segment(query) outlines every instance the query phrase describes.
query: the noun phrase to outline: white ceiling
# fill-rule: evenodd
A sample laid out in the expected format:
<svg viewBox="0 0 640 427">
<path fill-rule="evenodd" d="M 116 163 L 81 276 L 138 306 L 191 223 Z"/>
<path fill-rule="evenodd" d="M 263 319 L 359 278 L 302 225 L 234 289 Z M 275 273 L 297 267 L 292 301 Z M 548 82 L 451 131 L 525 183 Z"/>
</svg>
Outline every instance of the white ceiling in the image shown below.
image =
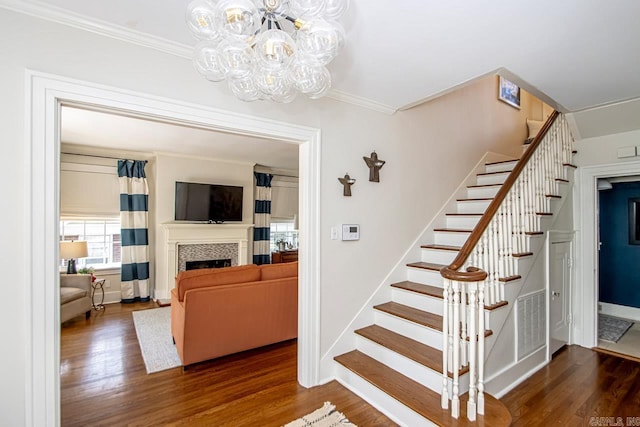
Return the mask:
<svg viewBox="0 0 640 427">
<path fill-rule="evenodd" d="M 640 0 L 593 1 L 577 0 L 392 0 L 350 0 L 351 6 L 342 21 L 347 31 L 347 47 L 330 66 L 334 89 L 329 96 L 391 113 L 437 97 L 482 76 L 499 72 L 561 112 L 579 112 L 575 117 L 592 124 L 592 108 L 631 99 L 634 110 L 616 118 L 610 127 L 637 129 L 640 125 L 634 114 L 640 104 Z M 0 7 L 5 7 L 169 52 L 189 58 L 195 42 L 186 29 L 184 14 L 189 0 L 121 0 L 99 1 L 75 0 L 0 0 Z M 187 128 L 174 129 L 149 122 L 138 122 L 142 127 L 136 129 L 124 123 L 119 126 L 104 122 L 104 117 L 80 111 L 67 113 L 67 126 L 63 128 L 63 142 L 114 147 L 114 139 L 106 139 L 106 130 L 118 132 L 127 149 L 135 149 L 142 132 L 154 133 L 156 150 L 170 152 L 176 138 L 193 142 L 192 155 L 215 141 L 220 145 L 216 155 L 247 162 L 246 153 L 258 152 L 268 145 L 275 158 L 269 160 L 273 167 L 297 168 L 297 147 L 284 143 L 269 142 Z M 587 135 L 598 135 L 603 129 L 584 129 Z M 99 121 L 88 125 L 90 119 Z"/>
<path fill-rule="evenodd" d="M 210 158 L 216 158 L 241 162 L 256 163 L 273 168 L 298 171 L 298 144 L 286 142 L 185 126 L 103 112 L 63 106 L 61 117 L 61 139 L 63 143 L 118 150 L 148 152 L 175 153 Z"/>
<path fill-rule="evenodd" d="M 335 91 L 396 110 L 430 99 L 478 77 L 503 70 L 524 88 L 565 112 L 573 112 L 618 101 L 640 97 L 640 1 L 530 0 L 351 0 L 350 8 L 343 18 L 348 38 L 345 51 L 330 65 Z M 113 31 L 121 37 L 127 33 L 140 42 L 141 35 L 151 35 L 158 46 L 165 42 L 165 49 L 187 54 L 195 43 L 186 29 L 184 14 L 189 0 L 121 0 L 99 1 L 73 0 L 0 0 L 0 4 L 9 3 L 15 9 L 28 9 L 32 13 L 103 32 Z"/>
</svg>

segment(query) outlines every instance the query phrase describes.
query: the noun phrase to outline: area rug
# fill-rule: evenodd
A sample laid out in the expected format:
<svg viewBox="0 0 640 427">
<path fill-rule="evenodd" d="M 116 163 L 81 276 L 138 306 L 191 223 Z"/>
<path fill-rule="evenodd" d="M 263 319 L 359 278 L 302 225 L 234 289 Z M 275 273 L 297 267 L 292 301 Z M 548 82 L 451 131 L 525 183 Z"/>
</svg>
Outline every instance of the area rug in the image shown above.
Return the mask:
<svg viewBox="0 0 640 427">
<path fill-rule="evenodd" d="M 357 427 L 354 424 L 350 423 L 348 419 L 341 413 L 335 410 L 335 406 L 329 402 L 325 402 L 323 406 L 313 412 L 287 424 L 283 427 L 316 427 L 347 426 Z"/>
<path fill-rule="evenodd" d="M 598 314 L 598 338 L 602 340 L 615 343 L 619 341 L 622 336 L 630 329 L 633 324 L 633 322 L 617 318 L 603 314 Z"/>
<path fill-rule="evenodd" d="M 148 374 L 165 370 L 181 366 L 181 362 L 174 344 L 171 332 L 170 307 L 164 307 L 152 309 L 133 311 L 133 316 L 134 324 L 146 370 Z"/>
</svg>

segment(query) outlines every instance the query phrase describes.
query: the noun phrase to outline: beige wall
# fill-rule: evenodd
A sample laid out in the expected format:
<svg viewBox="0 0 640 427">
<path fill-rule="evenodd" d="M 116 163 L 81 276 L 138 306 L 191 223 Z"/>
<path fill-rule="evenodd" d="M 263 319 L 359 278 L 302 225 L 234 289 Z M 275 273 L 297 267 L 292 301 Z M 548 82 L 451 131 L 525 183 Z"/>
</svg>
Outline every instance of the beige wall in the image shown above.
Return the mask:
<svg viewBox="0 0 640 427">
<path fill-rule="evenodd" d="M 26 361 L 28 357 L 28 288 L 35 285 L 30 282 L 29 235 L 29 142 L 25 136 L 25 126 L 30 120 L 25 115 L 25 69 L 35 70 L 170 99 L 321 129 L 320 260 L 320 303 L 321 307 L 320 352 L 324 353 L 478 160 L 488 151 L 518 156 L 525 133 L 526 107 L 519 111 L 497 100 L 497 79 L 488 79 L 423 105 L 390 116 L 326 98 L 312 102 L 301 98 L 290 104 L 244 103 L 233 98 L 224 84 L 212 84 L 195 74 L 190 60 L 76 29 L 18 14 L 2 9 L 0 13 L 0 94 L 0 128 L 4 161 L 0 175 L 5 183 L 4 198 L 11 201 L 11 208 L 0 210 L 0 219 L 11 226 L 3 229 L 3 241 L 13 242 L 0 248 L 5 282 L 12 288 L 12 302 L 0 311 L 0 328 L 5 345 L 13 350 L 2 353 L 0 367 L 3 386 L 0 390 L 0 425 L 23 425 L 25 421 Z M 181 170 L 168 179 L 165 173 L 168 161 L 160 156 L 149 172 L 160 179 L 158 183 L 157 218 L 149 219 L 158 223 L 172 219 L 172 183 L 175 178 L 199 180 L 203 175 L 187 173 L 196 159 L 181 160 Z M 330 241 L 330 227 L 343 223 L 361 224 L 361 240 L 357 242 Z M 379 183 L 367 182 L 368 171 L 361 157 L 375 150 L 386 163 Z M 343 197 L 338 178 L 348 172 L 358 179 L 351 197 Z M 51 195 L 52 204 L 58 195 Z"/>
<path fill-rule="evenodd" d="M 174 287 L 174 283 L 167 283 L 167 274 L 163 273 L 167 270 L 167 249 L 164 245 L 165 230 L 160 226 L 165 223 L 174 221 L 175 198 L 175 182 L 178 181 L 243 186 L 243 222 L 253 224 L 253 191 L 254 185 L 253 164 L 201 158 L 176 156 L 164 154 L 158 154 L 156 158 L 158 180 L 156 188 L 156 210 L 154 216 L 157 226 L 155 230 L 156 243 L 155 250 L 155 295 L 161 298 L 169 298 L 169 292 Z M 251 247 L 248 254 L 252 255 Z"/>
</svg>

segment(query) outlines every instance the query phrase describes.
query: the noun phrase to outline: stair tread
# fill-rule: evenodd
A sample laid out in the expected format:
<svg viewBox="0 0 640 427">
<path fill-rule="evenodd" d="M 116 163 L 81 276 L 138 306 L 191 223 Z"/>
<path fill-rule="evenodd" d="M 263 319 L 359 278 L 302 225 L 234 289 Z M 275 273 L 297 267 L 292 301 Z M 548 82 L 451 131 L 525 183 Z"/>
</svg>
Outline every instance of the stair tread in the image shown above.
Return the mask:
<svg viewBox="0 0 640 427">
<path fill-rule="evenodd" d="M 470 229 L 465 229 L 445 228 L 436 228 L 432 231 L 437 232 L 446 232 L 465 233 L 470 233 L 474 230 Z"/>
<path fill-rule="evenodd" d="M 475 175 L 480 176 L 494 175 L 501 174 L 508 174 L 512 171 L 495 171 L 493 172 L 488 172 L 478 173 Z"/>
<path fill-rule="evenodd" d="M 496 187 L 500 187 L 503 185 L 501 184 L 477 184 L 475 185 L 470 185 L 466 187 L 469 188 L 483 188 Z"/>
<path fill-rule="evenodd" d="M 533 252 L 524 252 L 520 253 L 513 253 L 512 256 L 517 258 L 524 257 L 532 256 L 533 254 Z"/>
<path fill-rule="evenodd" d="M 407 267 L 410 267 L 424 269 L 436 271 L 440 271 L 441 269 L 445 267 L 445 265 L 441 264 L 425 262 L 419 261 L 421 262 L 416 262 L 407 264 Z"/>
<path fill-rule="evenodd" d="M 368 356 L 356 350 L 335 357 L 334 360 L 409 408 L 438 425 L 477 426 L 507 426 L 511 424 L 511 416 L 505 405 L 485 392 L 485 415 L 478 415 L 476 422 L 470 422 L 466 416 L 466 394 L 461 397 L 460 416 L 457 420 L 452 418 L 449 410 L 441 408 L 440 395 L 415 381 L 388 367 Z"/>
<path fill-rule="evenodd" d="M 409 291 L 438 298 L 443 299 L 443 288 L 434 286 L 417 283 L 409 281 L 402 281 L 404 282 L 395 283 L 390 286 L 392 287 Z"/>
<path fill-rule="evenodd" d="M 446 216 L 465 216 L 476 217 L 480 217 L 484 214 L 482 213 L 447 213 Z"/>
<path fill-rule="evenodd" d="M 442 362 L 442 352 L 434 348 L 405 336 L 399 334 L 377 325 L 371 325 L 355 331 L 355 333 L 372 341 L 388 349 L 420 364 L 441 374 L 443 369 Z M 467 373 L 469 369 L 465 366 L 459 370 L 459 376 Z M 449 378 L 453 374 L 449 371 Z"/>
<path fill-rule="evenodd" d="M 478 201 L 489 201 L 494 199 L 492 198 L 461 198 L 456 200 L 459 202 L 463 202 Z"/>
<path fill-rule="evenodd" d="M 427 312 L 394 302 L 389 302 L 374 306 L 374 309 L 381 311 L 430 328 L 442 332 L 442 323 L 443 321 L 442 316 Z"/>
<path fill-rule="evenodd" d="M 443 299 L 443 288 L 409 281 L 400 282 L 389 285 L 395 288 L 413 292 L 432 297 Z M 485 310 L 491 311 L 506 305 L 508 305 L 508 301 L 502 301 L 492 305 L 485 305 Z"/>
<path fill-rule="evenodd" d="M 519 159 L 510 159 L 512 160 L 495 161 L 496 162 L 485 163 L 485 165 L 495 165 L 499 164 L 515 162 L 519 161 Z"/>
<path fill-rule="evenodd" d="M 426 245 L 422 245 L 421 248 L 426 249 L 432 249 L 450 251 L 458 251 L 462 248 L 459 246 L 446 245 L 438 244 L 428 244 Z"/>
</svg>

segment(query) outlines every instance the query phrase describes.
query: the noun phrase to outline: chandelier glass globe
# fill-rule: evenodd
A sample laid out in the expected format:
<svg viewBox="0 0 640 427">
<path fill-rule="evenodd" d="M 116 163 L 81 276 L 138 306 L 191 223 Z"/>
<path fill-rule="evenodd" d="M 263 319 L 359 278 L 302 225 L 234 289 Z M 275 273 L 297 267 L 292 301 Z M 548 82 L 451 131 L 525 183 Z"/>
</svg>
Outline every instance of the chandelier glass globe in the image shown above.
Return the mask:
<svg viewBox="0 0 640 427">
<path fill-rule="evenodd" d="M 336 20 L 348 9 L 349 0 L 193 0 L 187 7 L 186 23 L 189 30 L 200 41 L 195 47 L 193 58 L 195 69 L 207 79 L 214 82 L 226 80 L 231 91 L 241 100 L 248 101 L 267 99 L 279 102 L 291 102 L 300 92 L 312 99 L 321 98 L 331 89 L 331 76 L 326 66 L 339 54 L 345 43 L 345 30 Z"/>
</svg>

